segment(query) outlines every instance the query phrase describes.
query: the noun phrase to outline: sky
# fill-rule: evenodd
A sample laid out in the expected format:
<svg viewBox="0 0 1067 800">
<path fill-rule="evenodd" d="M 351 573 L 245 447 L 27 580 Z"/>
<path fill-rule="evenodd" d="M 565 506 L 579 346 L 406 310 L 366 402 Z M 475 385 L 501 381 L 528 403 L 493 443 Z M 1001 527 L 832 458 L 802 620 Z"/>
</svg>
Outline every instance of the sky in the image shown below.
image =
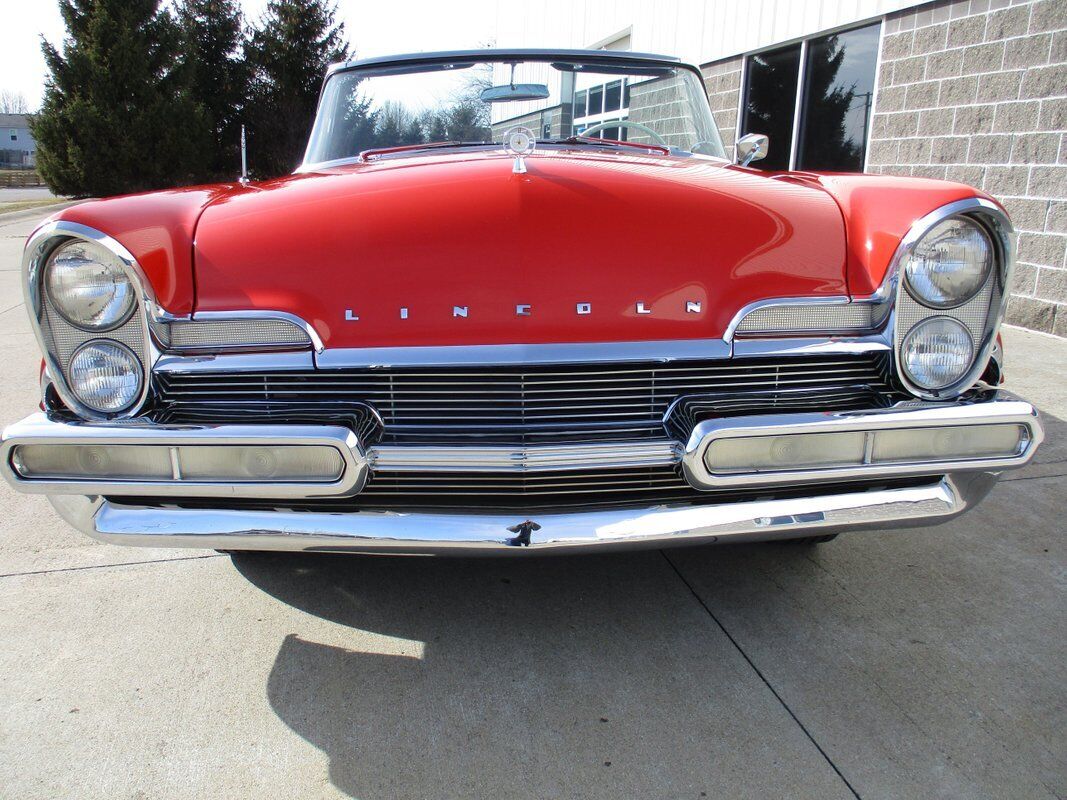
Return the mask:
<svg viewBox="0 0 1067 800">
<path fill-rule="evenodd" d="M 482 46 L 494 37 L 499 3 L 488 0 L 464 0 L 460 3 L 429 2 L 425 0 L 405 0 L 401 3 L 337 0 L 338 18 L 345 23 L 347 35 L 359 58 L 409 52 L 471 48 Z M 22 94 L 32 111 L 38 109 L 43 93 L 46 70 L 40 46 L 41 35 L 55 45 L 61 45 L 65 31 L 55 0 L 0 0 L 0 18 L 4 23 L 0 28 L 0 90 Z M 243 9 L 249 21 L 258 19 L 267 5 L 267 0 L 242 0 Z"/>
</svg>

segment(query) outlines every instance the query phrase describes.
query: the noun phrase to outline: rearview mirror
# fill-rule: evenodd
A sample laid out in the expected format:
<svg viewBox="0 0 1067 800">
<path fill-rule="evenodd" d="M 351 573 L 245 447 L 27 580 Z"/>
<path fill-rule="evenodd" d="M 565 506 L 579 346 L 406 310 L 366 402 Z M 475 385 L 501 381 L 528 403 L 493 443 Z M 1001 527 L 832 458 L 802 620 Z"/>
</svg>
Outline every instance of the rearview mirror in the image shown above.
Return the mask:
<svg viewBox="0 0 1067 800">
<path fill-rule="evenodd" d="M 751 162 L 765 158 L 768 153 L 769 145 L 769 138 L 764 134 L 750 133 L 737 140 L 735 150 L 735 161 L 742 166 L 748 166 Z"/>
<path fill-rule="evenodd" d="M 480 92 L 480 98 L 483 102 L 490 103 L 535 100 L 548 98 L 550 94 L 547 86 L 543 84 L 509 84 L 489 87 Z"/>
</svg>

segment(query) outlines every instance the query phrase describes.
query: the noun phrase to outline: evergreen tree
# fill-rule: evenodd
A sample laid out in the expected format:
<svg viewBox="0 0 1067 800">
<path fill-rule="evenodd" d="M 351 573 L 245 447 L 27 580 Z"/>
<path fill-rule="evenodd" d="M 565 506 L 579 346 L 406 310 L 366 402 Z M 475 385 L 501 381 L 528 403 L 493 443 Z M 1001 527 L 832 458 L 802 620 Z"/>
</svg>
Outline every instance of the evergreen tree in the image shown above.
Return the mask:
<svg viewBox="0 0 1067 800">
<path fill-rule="evenodd" d="M 58 0 L 67 33 L 62 53 L 46 41 L 41 45 L 49 71 L 42 108 L 30 124 L 38 146 L 37 169 L 55 193 L 78 196 L 101 196 L 189 183 L 202 173 L 207 145 L 201 133 L 205 130 L 203 109 L 187 94 L 173 66 L 180 42 L 177 27 L 169 14 L 159 9 L 159 0 Z"/>
<path fill-rule="evenodd" d="M 240 165 L 240 127 L 248 90 L 249 76 L 242 50 L 243 44 L 242 17 L 238 0 L 179 0 L 175 7 L 176 17 L 181 30 L 183 45 L 179 63 L 183 71 L 183 78 L 193 98 L 204 107 L 212 144 L 207 166 L 212 179 L 231 179 L 238 174 Z"/>
<path fill-rule="evenodd" d="M 443 114 L 437 111 L 424 112 L 420 119 L 421 126 L 428 142 L 442 142 L 448 140 L 448 134 L 446 121 Z"/>
<path fill-rule="evenodd" d="M 329 64 L 348 59 L 349 47 L 345 39 L 343 23 L 336 23 L 334 5 L 324 0 L 271 0 L 259 24 L 252 31 L 245 53 L 251 69 L 251 97 L 248 112 L 250 168 L 263 177 L 275 176 L 291 172 L 301 159 L 313 121 L 323 77 Z"/>
</svg>

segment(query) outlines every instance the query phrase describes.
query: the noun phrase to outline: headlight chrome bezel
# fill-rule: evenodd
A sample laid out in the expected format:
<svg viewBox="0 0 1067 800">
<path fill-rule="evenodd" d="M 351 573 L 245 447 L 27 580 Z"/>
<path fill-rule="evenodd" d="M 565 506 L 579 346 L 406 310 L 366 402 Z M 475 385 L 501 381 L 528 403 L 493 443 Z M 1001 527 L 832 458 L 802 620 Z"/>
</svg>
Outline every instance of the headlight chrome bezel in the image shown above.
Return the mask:
<svg viewBox="0 0 1067 800">
<path fill-rule="evenodd" d="M 1005 314 L 1016 249 L 1016 234 L 1009 218 L 999 205 L 982 197 L 972 197 L 946 204 L 916 221 L 901 241 L 891 261 L 886 281 L 895 299 L 889 330 L 892 334 L 895 371 L 900 382 L 908 392 L 924 400 L 944 400 L 956 397 L 974 385 L 986 367 L 996 342 L 996 335 Z M 979 227 L 992 247 L 992 261 L 985 280 L 973 295 L 959 303 L 946 308 L 936 308 L 915 297 L 908 285 L 905 268 L 917 245 L 938 225 L 955 217 L 963 218 Z M 964 323 L 972 340 L 974 354 L 971 366 L 959 379 L 946 386 L 934 389 L 925 388 L 912 379 L 905 367 L 902 349 L 905 337 L 922 321 L 937 316 L 948 316 Z M 980 325 L 974 315 L 981 315 Z"/>
<path fill-rule="evenodd" d="M 96 421 L 131 418 L 143 408 L 151 389 L 151 369 L 160 353 L 151 333 L 150 318 L 159 312 L 151 286 L 133 255 L 120 243 L 103 232 L 82 224 L 64 220 L 56 220 L 44 224 L 32 234 L 25 248 L 22 263 L 23 290 L 33 329 L 44 358 L 44 372 L 62 403 L 81 418 Z M 134 297 L 132 311 L 120 323 L 105 330 L 86 328 L 66 319 L 47 295 L 46 273 L 51 257 L 61 246 L 78 240 L 102 247 L 114 256 L 132 285 Z M 75 351 L 93 339 L 117 340 L 133 352 L 142 369 L 139 393 L 135 401 L 120 412 L 101 412 L 83 403 L 70 387 L 66 370 Z"/>
</svg>

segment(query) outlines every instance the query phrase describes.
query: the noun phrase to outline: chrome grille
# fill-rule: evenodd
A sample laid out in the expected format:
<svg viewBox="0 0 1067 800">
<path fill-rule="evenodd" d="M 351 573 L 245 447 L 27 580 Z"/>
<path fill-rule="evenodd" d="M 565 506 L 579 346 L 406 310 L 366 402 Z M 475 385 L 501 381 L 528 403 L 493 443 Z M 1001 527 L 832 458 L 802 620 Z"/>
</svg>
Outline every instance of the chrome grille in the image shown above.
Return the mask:
<svg viewBox="0 0 1067 800">
<path fill-rule="evenodd" d="M 263 373 L 233 372 L 160 373 L 157 377 L 158 400 L 156 413 L 162 422 L 232 421 L 271 421 L 283 419 L 297 406 L 303 415 L 363 402 L 376 411 L 384 425 L 383 440 L 393 442 L 507 441 L 511 442 L 615 440 L 664 436 L 663 416 L 674 401 L 683 396 L 728 393 L 743 396 L 731 405 L 743 411 L 745 393 L 759 393 L 758 412 L 775 409 L 773 392 L 783 392 L 783 404 L 788 390 L 809 389 L 811 407 L 819 408 L 823 397 L 836 408 L 868 408 L 873 396 L 891 394 L 885 353 L 812 357 L 758 358 L 657 363 L 467 368 L 300 370 Z"/>
<path fill-rule="evenodd" d="M 580 505 L 586 508 L 632 501 L 636 503 L 682 501 L 700 496 L 673 467 L 650 467 L 596 471 L 566 471 L 542 473 L 485 473 L 475 474 L 375 472 L 358 499 L 362 507 L 400 507 L 414 503 L 426 507 L 463 505 L 469 507 L 531 507 Z"/>
</svg>

